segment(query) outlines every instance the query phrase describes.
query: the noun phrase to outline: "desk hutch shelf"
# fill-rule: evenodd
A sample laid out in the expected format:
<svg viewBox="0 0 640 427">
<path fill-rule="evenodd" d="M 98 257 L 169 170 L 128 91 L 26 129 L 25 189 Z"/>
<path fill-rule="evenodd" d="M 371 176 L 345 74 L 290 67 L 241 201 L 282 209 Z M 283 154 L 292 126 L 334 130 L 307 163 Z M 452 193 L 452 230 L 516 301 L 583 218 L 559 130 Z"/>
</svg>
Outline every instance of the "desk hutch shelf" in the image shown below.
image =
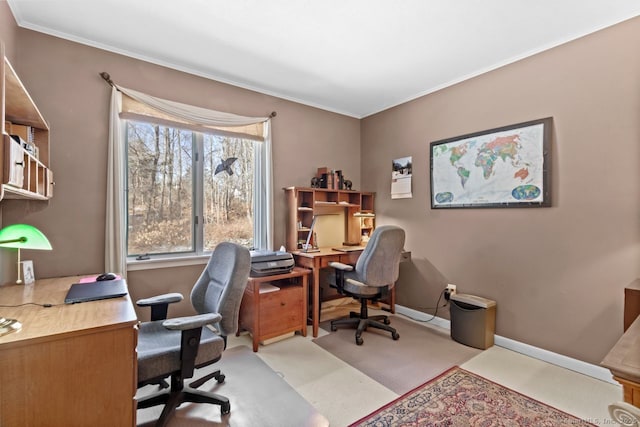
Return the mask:
<svg viewBox="0 0 640 427">
<path fill-rule="evenodd" d="M 345 211 L 345 229 L 344 244 L 357 246 L 366 241 L 375 227 L 374 216 L 374 197 L 375 193 L 346 190 L 332 190 L 320 188 L 296 187 L 289 187 L 284 189 L 287 203 L 286 244 L 287 251 L 294 251 L 300 249 L 300 243 L 307 238 L 314 216 Z"/>
<path fill-rule="evenodd" d="M 48 200 L 53 196 L 53 174 L 49 166 L 50 161 L 49 148 L 49 126 L 4 54 L 4 47 L 0 45 L 0 98 L 2 105 L 1 113 L 3 128 L 0 152 L 0 199 L 15 199 Z"/>
</svg>

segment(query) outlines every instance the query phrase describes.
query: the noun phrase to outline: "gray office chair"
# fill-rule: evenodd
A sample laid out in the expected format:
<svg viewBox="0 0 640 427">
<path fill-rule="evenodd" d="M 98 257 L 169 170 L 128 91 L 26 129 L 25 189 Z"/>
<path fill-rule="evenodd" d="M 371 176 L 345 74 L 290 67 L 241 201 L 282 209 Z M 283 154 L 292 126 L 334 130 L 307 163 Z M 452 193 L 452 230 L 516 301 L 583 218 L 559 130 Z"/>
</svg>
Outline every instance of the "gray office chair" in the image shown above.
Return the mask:
<svg viewBox="0 0 640 427">
<path fill-rule="evenodd" d="M 357 328 L 355 337 L 357 345 L 362 345 L 363 341 L 361 336 L 363 331 L 370 327 L 381 329 L 391 332 L 393 340 L 399 339 L 399 335 L 395 329 L 389 326 L 390 322 L 387 316 L 382 315 L 368 317 L 368 303 L 376 301 L 386 295 L 394 285 L 399 275 L 399 264 L 405 240 L 405 233 L 402 228 L 390 225 L 375 228 L 366 247 L 358 259 L 355 267 L 334 261 L 328 265 L 335 269 L 335 282 L 330 285 L 336 287 L 341 294 L 350 296 L 360 301 L 360 313 L 351 312 L 349 318 L 331 321 L 331 330 L 336 331 L 339 325 L 355 325 Z"/>
<path fill-rule="evenodd" d="M 184 386 L 184 379 L 193 377 L 195 368 L 207 366 L 220 360 L 227 343 L 227 336 L 237 331 L 240 305 L 249 275 L 251 263 L 249 249 L 233 243 L 223 242 L 216 247 L 207 265 L 194 286 L 190 294 L 192 305 L 198 314 L 166 320 L 168 305 L 183 299 L 180 293 L 165 294 L 137 301 L 137 306 L 151 307 L 151 321 L 139 324 L 137 352 L 138 358 L 138 387 L 150 384 L 162 384 L 167 376 L 172 378 L 169 389 L 141 398 L 136 406 L 141 409 L 163 404 L 165 405 L 156 426 L 165 426 L 177 406 L 184 402 L 209 403 L 220 405 L 222 415 L 230 413 L 230 403 L 227 397 L 195 389 L 214 377 L 220 384 L 226 377 L 218 370 L 193 382 L 188 386 Z M 207 325 L 213 325 L 218 332 L 212 331 Z"/>
</svg>

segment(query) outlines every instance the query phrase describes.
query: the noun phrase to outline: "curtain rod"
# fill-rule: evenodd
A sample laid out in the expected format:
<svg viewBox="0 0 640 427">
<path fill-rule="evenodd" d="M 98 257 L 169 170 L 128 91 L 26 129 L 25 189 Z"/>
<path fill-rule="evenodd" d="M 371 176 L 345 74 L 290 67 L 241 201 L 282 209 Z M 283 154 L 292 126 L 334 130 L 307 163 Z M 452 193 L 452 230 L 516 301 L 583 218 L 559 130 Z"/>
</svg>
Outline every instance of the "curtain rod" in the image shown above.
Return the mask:
<svg viewBox="0 0 640 427">
<path fill-rule="evenodd" d="M 116 87 L 115 83 L 112 81 L 110 76 L 109 73 L 105 72 L 100 72 L 99 74 L 110 86 L 115 87 Z M 271 118 L 273 118 L 277 116 L 277 112 L 276 111 L 272 111 L 269 115 L 268 117 Z"/>
<path fill-rule="evenodd" d="M 98 74 L 107 82 L 107 83 L 113 87 L 114 86 L 115 86 L 114 82 L 111 80 L 110 75 L 106 72 L 102 72 Z"/>
</svg>

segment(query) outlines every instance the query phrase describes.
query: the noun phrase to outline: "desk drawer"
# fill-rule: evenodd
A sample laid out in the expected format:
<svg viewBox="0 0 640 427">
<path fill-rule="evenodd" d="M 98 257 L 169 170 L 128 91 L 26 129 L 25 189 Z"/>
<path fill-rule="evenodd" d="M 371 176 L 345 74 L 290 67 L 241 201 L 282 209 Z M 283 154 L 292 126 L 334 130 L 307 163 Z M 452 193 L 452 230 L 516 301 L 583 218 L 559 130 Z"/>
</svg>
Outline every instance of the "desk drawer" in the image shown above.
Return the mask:
<svg viewBox="0 0 640 427">
<path fill-rule="evenodd" d="M 276 336 L 294 330 L 298 330 L 304 324 L 303 315 L 303 295 L 302 288 L 298 286 L 290 286 L 292 287 L 283 288 L 279 291 L 261 294 L 260 299 L 260 336 L 265 337 L 271 335 Z"/>
<path fill-rule="evenodd" d="M 361 253 L 362 252 L 350 252 L 352 253 L 343 254 L 339 256 L 339 262 L 350 265 L 355 265 Z"/>
<path fill-rule="evenodd" d="M 324 256 L 320 259 L 320 268 L 325 268 L 329 266 L 329 263 L 334 262 L 341 262 L 340 260 L 343 255 L 337 254 L 336 255 L 332 255 Z"/>
</svg>

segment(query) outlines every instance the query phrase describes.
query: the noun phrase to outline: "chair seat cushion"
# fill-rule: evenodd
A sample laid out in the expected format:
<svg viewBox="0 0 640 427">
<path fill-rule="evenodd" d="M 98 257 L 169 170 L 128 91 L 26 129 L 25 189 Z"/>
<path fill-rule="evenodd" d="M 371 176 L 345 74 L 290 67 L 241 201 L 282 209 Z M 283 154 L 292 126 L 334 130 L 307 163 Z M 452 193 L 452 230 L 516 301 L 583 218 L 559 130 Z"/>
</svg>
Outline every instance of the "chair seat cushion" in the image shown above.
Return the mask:
<svg viewBox="0 0 640 427">
<path fill-rule="evenodd" d="M 389 287 L 368 286 L 360 281 L 360 278 L 355 271 L 346 271 L 344 274 L 344 284 L 343 291 L 348 294 L 357 297 L 372 298 L 386 291 Z M 335 274 L 331 273 L 326 277 L 331 287 L 337 287 Z"/>
<path fill-rule="evenodd" d="M 384 287 L 370 286 L 356 280 L 347 278 L 345 274 L 344 290 L 349 293 L 358 296 L 368 298 L 374 297 L 380 294 L 385 289 Z"/>
<path fill-rule="evenodd" d="M 181 367 L 180 358 L 181 330 L 169 330 L 162 325 L 163 320 L 149 322 L 144 322 L 139 325 L 137 352 L 138 356 L 138 383 L 158 378 L 165 377 L 170 373 L 179 371 Z M 218 360 L 223 352 L 225 346 L 224 339 L 205 326 L 202 330 L 202 334 L 195 366 Z"/>
</svg>

